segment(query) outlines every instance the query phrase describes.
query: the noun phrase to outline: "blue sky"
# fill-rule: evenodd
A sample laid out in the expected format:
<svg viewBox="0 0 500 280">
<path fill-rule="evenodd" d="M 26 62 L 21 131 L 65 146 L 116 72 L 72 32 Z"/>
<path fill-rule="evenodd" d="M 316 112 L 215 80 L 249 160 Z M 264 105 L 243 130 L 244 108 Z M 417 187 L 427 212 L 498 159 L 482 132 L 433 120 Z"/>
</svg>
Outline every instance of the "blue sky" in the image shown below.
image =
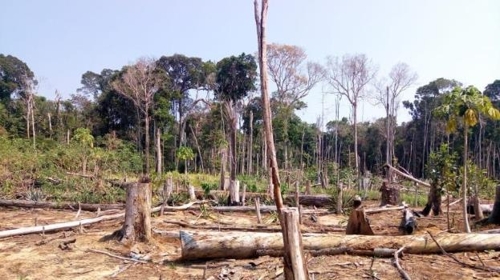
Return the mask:
<svg viewBox="0 0 500 280">
<path fill-rule="evenodd" d="M 256 39 L 252 0 L 105 0 L 68 1 L 64 0 L 0 0 L 2 15 L 0 19 L 0 53 L 14 55 L 27 63 L 40 81 L 39 94 L 52 98 L 56 89 L 66 98 L 80 87 L 81 75 L 88 70 L 99 72 L 104 68 L 118 69 L 142 56 L 158 57 L 177 53 L 214 60 L 243 52 L 254 53 L 256 49 Z M 341 56 L 347 53 L 365 53 L 379 68 L 379 76 L 385 75 L 396 62 L 406 62 L 419 74 L 418 87 L 440 77 L 457 79 L 467 85 L 472 84 L 481 89 L 500 77 L 500 0 L 404 0 L 348 0 L 270 0 L 268 24 L 268 42 L 292 44 L 305 48 L 310 60 L 323 63 L 326 56 Z M 308 108 L 298 113 L 306 121 L 315 122 L 322 109 L 322 86 L 317 86 L 307 98 Z M 383 116 L 383 111 L 365 102 L 359 114 L 363 120 L 371 120 Z M 334 97 L 328 94 L 325 98 L 325 119 L 332 119 Z M 404 93 L 404 99 L 412 100 L 416 86 Z M 349 112 L 348 104 L 342 103 L 340 116 L 347 116 Z M 401 107 L 399 121 L 409 120 L 408 114 Z"/>
</svg>

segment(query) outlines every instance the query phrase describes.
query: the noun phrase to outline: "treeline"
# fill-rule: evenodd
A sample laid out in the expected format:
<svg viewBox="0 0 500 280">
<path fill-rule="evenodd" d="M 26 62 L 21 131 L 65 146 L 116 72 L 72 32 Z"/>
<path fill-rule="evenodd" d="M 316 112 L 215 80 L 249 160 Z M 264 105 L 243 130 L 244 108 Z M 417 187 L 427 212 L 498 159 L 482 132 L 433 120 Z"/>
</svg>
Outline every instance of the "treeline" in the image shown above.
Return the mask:
<svg viewBox="0 0 500 280">
<path fill-rule="evenodd" d="M 163 56 L 156 60 L 141 58 L 134 64 L 125 66 L 121 69 L 104 69 L 97 73 L 89 71 L 82 74 L 81 88 L 64 100 L 58 92 L 52 101 L 38 94 L 36 76 L 23 61 L 10 55 L 0 55 L 0 137 L 4 146 L 10 143 L 20 149 L 30 149 L 34 152 L 58 147 L 62 156 L 65 147 L 78 145 L 79 149 L 74 156 L 66 159 L 78 159 L 79 170 L 70 170 L 86 173 L 108 163 L 103 155 L 104 151 L 121 151 L 119 157 L 113 157 L 114 169 L 129 172 L 163 172 L 172 170 L 218 174 L 221 170 L 229 172 L 231 177 L 242 174 L 267 176 L 266 149 L 263 133 L 260 95 L 257 91 L 257 65 L 252 55 L 244 54 L 228 57 L 216 62 L 177 54 L 170 56 Z M 416 177 L 430 178 L 428 164 L 432 152 L 438 151 L 443 143 L 459 154 L 458 161 L 463 163 L 464 135 L 465 122 L 457 121 L 464 117 L 467 108 L 458 108 L 456 112 L 442 110 L 450 107 L 450 93 L 464 86 L 457 80 L 440 78 L 417 89 L 414 100 L 400 102 L 400 94 L 415 82 L 417 77 L 406 64 L 397 64 L 385 78 L 377 74 L 376 67 L 363 55 L 348 55 L 338 58 L 330 58 L 323 64 L 308 61 L 304 50 L 295 46 L 272 44 L 269 48 L 269 76 L 276 89 L 272 96 L 273 122 L 278 161 L 283 170 L 301 170 L 313 177 L 320 173 L 332 174 L 338 169 L 383 174 L 386 162 L 400 166 Z M 500 179 L 500 124 L 477 111 L 475 124 L 467 126 L 469 158 L 490 177 Z M 307 106 L 302 99 L 319 83 L 327 84 L 331 90 L 324 100 L 337 107 L 336 120 L 320 120 L 314 124 L 305 123 L 296 115 L 297 111 Z M 357 122 L 357 106 L 364 97 L 374 99 L 386 110 L 386 116 L 373 122 Z M 500 80 L 495 80 L 480 93 L 488 97 L 493 107 L 500 107 Z M 346 96 L 354 112 L 351 116 L 338 117 L 339 96 Z M 397 109 L 410 111 L 413 120 L 397 125 Z M 127 168 L 120 168 L 120 160 Z M 367 92 L 376 92 L 368 97 Z M 17 147 L 22 143 L 28 147 Z M 142 157 L 144 164 L 138 164 Z"/>
</svg>

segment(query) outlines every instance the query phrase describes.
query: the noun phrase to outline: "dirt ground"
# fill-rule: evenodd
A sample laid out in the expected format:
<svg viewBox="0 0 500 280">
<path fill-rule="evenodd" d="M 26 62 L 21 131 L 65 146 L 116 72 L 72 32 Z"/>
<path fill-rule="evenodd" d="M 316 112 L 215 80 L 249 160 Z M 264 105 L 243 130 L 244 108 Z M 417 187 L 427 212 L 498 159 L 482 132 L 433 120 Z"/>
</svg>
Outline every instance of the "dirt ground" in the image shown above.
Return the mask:
<svg viewBox="0 0 500 280">
<path fill-rule="evenodd" d="M 111 220 L 87 226 L 82 230 L 76 229 L 53 233 L 24 235 L 0 239 L 0 279 L 170 279 L 283 279 L 281 259 L 267 256 L 256 259 L 240 260 L 224 260 L 204 262 L 187 262 L 177 261 L 181 253 L 179 239 L 154 233 L 154 243 L 129 248 L 116 241 L 99 242 L 100 238 L 120 228 L 122 220 Z M 401 279 L 390 258 L 377 258 L 345 255 L 331 256 L 307 257 L 309 270 L 313 279 Z M 405 255 L 399 260 L 402 266 L 412 279 L 500 279 L 500 274 L 467 268 L 445 255 Z M 203 218 L 199 211 L 180 211 L 166 214 L 162 217 L 156 216 L 152 219 L 154 231 L 171 231 L 180 230 L 180 226 L 165 221 L 181 221 L 199 225 L 256 225 L 256 217 L 251 213 L 219 213 L 211 212 Z M 37 209 L 31 210 L 0 208 L 0 230 L 12 229 L 27 226 L 40 225 L 75 220 L 75 212 Z M 377 235 L 396 235 L 401 214 L 397 211 L 392 211 L 369 215 L 371 225 Z M 308 214 L 304 216 L 303 231 L 326 231 L 333 226 L 346 226 L 346 217 L 332 214 L 318 216 L 318 222 L 313 222 Z M 453 254 L 464 263 L 500 267 L 500 252 L 461 253 Z M 436 233 L 446 230 L 446 214 L 441 217 L 424 217 L 419 219 L 419 227 L 416 234 L 423 234 L 428 230 Z M 150 262 L 143 264 L 120 259 L 91 251 L 92 249 L 107 252 L 117 256 L 130 257 L 130 252 L 134 251 L 150 257 Z M 455 228 L 461 228 L 461 215 L 458 209 L 451 209 L 450 218 Z M 75 244 L 69 244 L 70 249 L 60 249 L 61 241 L 76 238 Z M 83 212 L 77 219 L 95 217 L 95 213 Z M 263 215 L 264 221 L 270 223 L 272 215 Z"/>
</svg>

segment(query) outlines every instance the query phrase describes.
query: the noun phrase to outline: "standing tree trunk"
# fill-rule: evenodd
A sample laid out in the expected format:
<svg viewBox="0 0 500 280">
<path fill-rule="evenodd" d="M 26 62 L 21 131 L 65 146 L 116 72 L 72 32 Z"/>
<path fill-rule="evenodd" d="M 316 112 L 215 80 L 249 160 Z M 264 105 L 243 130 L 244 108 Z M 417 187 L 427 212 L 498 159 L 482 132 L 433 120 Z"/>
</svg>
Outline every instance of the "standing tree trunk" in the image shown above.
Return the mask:
<svg viewBox="0 0 500 280">
<path fill-rule="evenodd" d="M 250 111 L 250 117 L 249 115 L 250 121 L 249 120 L 250 130 L 249 141 L 248 154 L 248 161 L 247 165 L 248 169 L 248 172 L 251 176 L 253 173 L 253 111 Z"/>
<path fill-rule="evenodd" d="M 359 191 L 360 185 L 360 177 L 359 166 L 358 147 L 358 137 L 357 118 L 357 100 L 354 100 L 353 107 L 353 116 L 354 136 L 354 145 L 355 163 L 355 167 L 357 187 Z"/>
<path fill-rule="evenodd" d="M 144 129 L 145 137 L 145 146 L 144 150 L 145 156 L 145 167 L 144 174 L 149 174 L 150 170 L 150 136 L 149 132 L 150 124 L 148 108 L 146 108 L 144 114 L 145 125 Z"/>
<path fill-rule="evenodd" d="M 268 0 L 262 0 L 262 6 L 260 10 L 257 0 L 254 0 L 255 15 L 255 19 L 257 30 L 259 62 L 260 76 L 262 99 L 264 125 L 265 131 L 266 141 L 268 149 L 268 159 L 269 161 L 274 194 L 274 198 L 282 230 L 283 241 L 289 241 L 285 243 L 284 265 L 284 274 L 287 279 L 305 280 L 309 279 L 306 265 L 304 260 L 302 240 L 300 232 L 300 226 L 296 219 L 291 226 L 295 227 L 295 234 L 291 234 L 294 230 L 289 231 L 285 230 L 286 226 L 285 223 L 286 219 L 282 216 L 288 214 L 282 210 L 283 206 L 283 200 L 281 194 L 279 173 L 272 129 L 271 109 L 268 90 L 267 69 L 267 53 L 266 26 L 268 6 Z M 294 241 L 290 241 L 291 237 Z M 291 244 L 296 246 L 289 246 Z"/>
<path fill-rule="evenodd" d="M 463 157 L 464 165 L 463 172 L 462 199 L 463 213 L 464 225 L 464 229 L 466 233 L 470 233 L 471 232 L 468 219 L 467 208 L 467 169 L 468 147 L 468 126 L 465 122 L 464 125 L 464 148 Z"/>
<path fill-rule="evenodd" d="M 161 176 L 163 167 L 162 166 L 162 159 L 161 140 L 161 130 L 162 129 L 158 128 L 156 130 L 156 154 L 157 152 L 156 161 L 156 171 L 159 176 L 160 174 Z"/>
</svg>

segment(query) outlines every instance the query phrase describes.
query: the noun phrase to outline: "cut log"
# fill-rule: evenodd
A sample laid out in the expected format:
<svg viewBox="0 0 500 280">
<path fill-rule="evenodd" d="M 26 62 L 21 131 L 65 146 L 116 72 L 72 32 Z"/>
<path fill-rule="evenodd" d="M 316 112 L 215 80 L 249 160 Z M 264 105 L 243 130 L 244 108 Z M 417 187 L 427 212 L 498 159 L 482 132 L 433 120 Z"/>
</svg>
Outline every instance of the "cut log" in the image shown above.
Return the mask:
<svg viewBox="0 0 500 280">
<path fill-rule="evenodd" d="M 417 222 L 416 217 L 410 209 L 406 209 L 403 211 L 403 215 L 400 226 L 400 230 L 406 234 L 413 234 L 417 226 Z"/>
<path fill-rule="evenodd" d="M 70 229 L 76 227 L 97 223 L 103 221 L 116 219 L 124 217 L 125 213 L 121 213 L 117 214 L 105 216 L 101 216 L 96 218 L 85 219 L 78 221 L 65 222 L 42 226 L 38 226 L 21 228 L 8 230 L 0 231 L 0 238 L 35 233 L 50 232 L 60 230 Z"/>
<path fill-rule="evenodd" d="M 281 233 L 271 233 L 227 232 L 217 235 L 200 232 L 195 233 L 184 231 L 180 231 L 182 259 L 191 260 L 228 258 L 233 259 L 245 259 L 258 257 L 260 252 L 283 251 L 283 241 Z M 373 252 L 376 248 L 398 249 L 405 246 L 404 253 L 417 254 L 433 254 L 441 252 L 440 248 L 426 235 L 387 236 L 377 236 L 322 234 L 303 234 L 303 242 L 304 250 L 311 253 L 334 248 L 346 248 L 345 253 L 355 254 Z M 459 252 L 494 250 L 500 250 L 500 235 L 494 234 L 451 234 L 443 233 L 435 237 L 439 243 L 448 253 Z"/>
<path fill-rule="evenodd" d="M 126 214 L 123 212 L 110 215 L 105 215 L 94 218 L 86 219 L 75 221 L 59 223 L 42 226 L 38 226 L 21 228 L 8 230 L 0 231 L 0 238 L 35 233 L 50 232 L 68 229 L 87 225 L 97 223 L 103 221 L 116 219 L 123 218 Z M 193 205 L 197 203 L 203 203 L 203 201 L 198 201 L 196 202 L 192 202 L 182 206 L 173 206 L 165 207 L 165 210 L 170 211 L 177 211 L 189 209 Z M 151 209 L 151 213 L 157 212 L 161 210 L 161 206 L 159 206 Z"/>
<path fill-rule="evenodd" d="M 8 207 L 31 208 L 37 208 L 60 209 L 68 209 L 75 210 L 79 209 L 79 203 L 61 202 L 54 202 L 38 201 L 16 200 L 12 200 L 0 199 L 0 207 Z M 96 211 L 100 208 L 102 210 L 121 209 L 125 209 L 125 204 L 90 204 L 80 203 L 81 210 L 86 211 Z"/>
<path fill-rule="evenodd" d="M 332 201 L 331 196 L 327 195 L 313 195 L 301 194 L 299 196 L 300 204 L 304 206 L 314 206 L 319 208 L 324 207 L 329 207 L 335 204 Z M 261 201 L 270 200 L 271 198 L 270 194 L 264 193 L 246 192 L 246 200 L 253 200 L 257 197 L 259 197 Z M 215 190 L 211 190 L 208 196 L 209 199 L 215 199 L 219 196 L 223 195 L 227 195 L 226 191 Z M 291 206 L 295 206 L 295 194 L 294 194 L 284 196 L 284 202 Z M 206 197 L 205 191 L 195 191 L 196 199 L 202 199 Z"/>
<path fill-rule="evenodd" d="M 304 206 L 328 207 L 334 206 L 334 202 L 332 201 L 332 197 L 328 195 L 299 195 L 300 204 Z M 291 205 L 294 205 L 293 201 L 295 200 L 295 195 L 288 195 L 284 197 L 284 203 Z"/>
</svg>

